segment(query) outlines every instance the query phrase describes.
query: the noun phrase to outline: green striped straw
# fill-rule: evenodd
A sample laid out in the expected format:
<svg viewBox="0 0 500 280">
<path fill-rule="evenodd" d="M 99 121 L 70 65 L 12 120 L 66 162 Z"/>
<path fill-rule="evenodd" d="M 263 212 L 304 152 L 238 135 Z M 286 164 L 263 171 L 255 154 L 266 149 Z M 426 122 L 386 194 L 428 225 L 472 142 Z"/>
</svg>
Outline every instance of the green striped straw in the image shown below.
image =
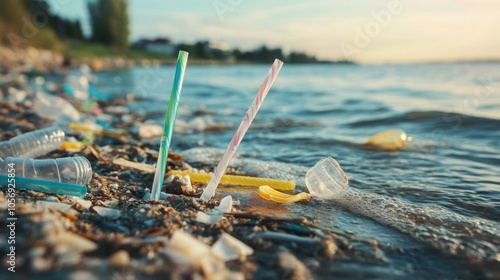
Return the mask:
<svg viewBox="0 0 500 280">
<path fill-rule="evenodd" d="M 168 109 L 164 126 L 164 129 L 160 144 L 160 148 L 158 158 L 154 180 L 151 192 L 151 200 L 159 200 L 168 157 L 168 152 L 174 127 L 178 105 L 188 57 L 188 52 L 184 51 L 179 51 L 176 67 L 176 71 L 169 102 Z"/>
</svg>

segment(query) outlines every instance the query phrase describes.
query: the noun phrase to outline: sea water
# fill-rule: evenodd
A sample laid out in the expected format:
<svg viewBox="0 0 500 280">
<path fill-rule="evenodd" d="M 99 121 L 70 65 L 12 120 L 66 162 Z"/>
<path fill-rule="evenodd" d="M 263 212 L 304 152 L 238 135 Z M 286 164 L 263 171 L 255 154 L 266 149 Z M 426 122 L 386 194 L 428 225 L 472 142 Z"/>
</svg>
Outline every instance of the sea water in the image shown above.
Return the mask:
<svg viewBox="0 0 500 280">
<path fill-rule="evenodd" d="M 238 155 L 231 165 L 250 175 L 295 180 L 299 189 L 305 189 L 304 175 L 320 159 L 330 156 L 338 161 L 349 178 L 349 191 L 330 201 L 314 201 L 309 204 L 279 205 L 260 199 L 254 189 L 237 194 L 244 207 L 250 205 L 285 215 L 312 217 L 322 226 L 340 231 L 353 232 L 360 238 L 376 239 L 382 246 L 386 261 L 380 264 L 333 262 L 330 273 L 347 277 L 375 277 L 387 279 L 405 277 L 451 279 L 499 277 L 500 248 L 500 63 L 445 63 L 439 64 L 389 65 L 285 65 L 238 150 Z M 252 100 L 268 70 L 269 65 L 239 66 L 188 66 L 183 87 L 178 118 L 172 143 L 175 152 L 182 152 L 188 162 L 215 166 Z M 140 95 L 144 100 L 130 105 L 130 109 L 162 125 L 170 93 L 174 72 L 174 66 L 138 67 L 125 71 L 99 73 L 97 87 L 111 93 Z M 388 152 L 370 149 L 363 143 L 373 134 L 391 128 L 403 129 L 413 140 L 405 150 Z M 227 189 L 222 189 L 219 194 L 232 193 Z M 400 248 L 394 252 L 387 248 Z"/>
</svg>

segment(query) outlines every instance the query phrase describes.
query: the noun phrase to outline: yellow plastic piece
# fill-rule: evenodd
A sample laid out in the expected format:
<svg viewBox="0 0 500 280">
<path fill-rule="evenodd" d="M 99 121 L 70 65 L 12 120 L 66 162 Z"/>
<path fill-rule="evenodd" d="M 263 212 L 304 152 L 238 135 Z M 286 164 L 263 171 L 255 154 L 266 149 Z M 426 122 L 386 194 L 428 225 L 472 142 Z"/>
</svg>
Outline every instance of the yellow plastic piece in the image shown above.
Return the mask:
<svg viewBox="0 0 500 280">
<path fill-rule="evenodd" d="M 80 151 L 80 149 L 81 151 L 84 147 L 85 146 L 79 143 L 65 141 L 57 148 L 60 150 L 72 149 Z"/>
<path fill-rule="evenodd" d="M 366 144 L 376 146 L 388 150 L 399 150 L 407 145 L 408 142 L 411 141 L 411 137 L 408 137 L 406 133 L 399 129 L 390 129 L 378 133 L 374 135 L 368 140 Z"/>
<path fill-rule="evenodd" d="M 96 130 L 96 129 L 84 124 L 72 123 L 71 122 L 68 126 L 70 130 L 82 132 L 93 133 L 93 134 L 97 133 L 101 133 L 101 131 Z"/>
<path fill-rule="evenodd" d="M 104 129 L 102 132 L 103 135 L 106 136 L 117 138 L 118 137 L 125 136 L 128 134 L 125 131 L 121 130 L 114 130 Z"/>
<path fill-rule="evenodd" d="M 277 191 L 270 187 L 265 185 L 260 187 L 259 186 L 258 192 L 259 196 L 260 196 L 264 199 L 273 201 L 279 203 L 288 203 L 302 201 L 300 200 L 310 201 L 311 197 L 310 194 L 303 192 L 295 195 L 291 195 L 287 194 Z"/>
<path fill-rule="evenodd" d="M 295 190 L 295 182 L 291 181 L 279 180 L 274 179 L 253 177 L 245 176 L 227 175 L 223 175 L 220 182 L 222 184 L 229 184 L 249 186 L 260 187 L 258 186 L 266 185 L 270 186 L 275 189 L 284 190 Z M 181 176 L 189 175 L 192 182 L 205 183 L 205 184 L 209 182 L 213 174 L 208 174 L 191 172 L 183 171 L 172 170 L 166 175 L 183 175 Z"/>
<path fill-rule="evenodd" d="M 70 123 L 69 126 L 68 126 L 70 130 L 89 133 L 94 134 L 101 134 L 105 136 L 114 137 L 126 136 L 127 134 L 125 131 L 121 130 L 115 130 L 105 129 L 94 127 L 89 126 L 89 125 L 74 123 Z"/>
</svg>

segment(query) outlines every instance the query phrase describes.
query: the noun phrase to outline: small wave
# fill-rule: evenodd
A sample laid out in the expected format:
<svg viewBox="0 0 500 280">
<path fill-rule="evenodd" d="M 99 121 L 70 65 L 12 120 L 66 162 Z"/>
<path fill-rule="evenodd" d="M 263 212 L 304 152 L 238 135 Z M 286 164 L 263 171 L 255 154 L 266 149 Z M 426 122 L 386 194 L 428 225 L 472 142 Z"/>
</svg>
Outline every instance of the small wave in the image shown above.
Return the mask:
<svg viewBox="0 0 500 280">
<path fill-rule="evenodd" d="M 204 116 L 202 117 L 196 117 L 188 121 L 178 119 L 176 122 L 175 131 L 176 133 L 187 134 L 203 132 L 219 132 L 227 130 L 232 128 L 231 124 L 214 120 L 211 116 Z"/>
<path fill-rule="evenodd" d="M 377 126 L 389 126 L 402 123 L 420 123 L 432 125 L 434 127 L 449 127 L 453 129 L 461 127 L 474 127 L 474 129 L 479 129 L 486 130 L 495 129 L 500 126 L 500 120 L 474 116 L 450 112 L 436 111 L 413 111 L 385 118 L 372 119 L 353 122 L 348 124 L 349 127 L 359 128 Z"/>
<path fill-rule="evenodd" d="M 291 119 L 282 118 L 278 118 L 276 119 L 275 119 L 270 122 L 260 122 L 252 123 L 251 127 L 249 127 L 253 130 L 274 129 L 286 128 L 305 127 L 314 127 L 323 125 L 319 122 L 299 121 Z"/>
</svg>

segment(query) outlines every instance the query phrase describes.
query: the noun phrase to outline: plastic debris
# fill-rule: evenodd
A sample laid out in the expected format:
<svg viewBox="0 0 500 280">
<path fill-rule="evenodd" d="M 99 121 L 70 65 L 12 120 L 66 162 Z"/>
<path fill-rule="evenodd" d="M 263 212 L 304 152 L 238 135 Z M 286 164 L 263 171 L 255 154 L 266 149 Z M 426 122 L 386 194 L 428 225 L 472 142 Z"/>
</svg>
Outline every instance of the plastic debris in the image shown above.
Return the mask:
<svg viewBox="0 0 500 280">
<path fill-rule="evenodd" d="M 162 185 L 164 179 L 166 166 L 168 159 L 168 152 L 174 128 L 177 112 L 182 87 L 188 58 L 188 52 L 183 51 L 179 51 L 177 62 L 175 75 L 172 88 L 162 136 L 160 146 L 156 169 L 151 191 L 151 200 L 158 200 L 160 196 Z"/>
<path fill-rule="evenodd" d="M 378 133 L 372 136 L 366 143 L 368 145 L 377 147 L 385 150 L 389 150 L 393 151 L 402 149 L 413 139 L 407 135 L 403 130 L 397 129 L 390 129 Z"/>
<path fill-rule="evenodd" d="M 198 211 L 196 219 L 199 222 L 207 224 L 213 224 L 217 223 L 222 219 L 224 214 L 226 213 L 230 213 L 232 209 L 232 197 L 229 195 L 222 199 L 219 205 L 213 209 L 213 211 L 205 213 L 205 212 Z"/>
<path fill-rule="evenodd" d="M 276 58 L 258 91 L 254 100 L 248 109 L 245 115 L 223 155 L 217 166 L 211 179 L 207 186 L 204 190 L 200 198 L 203 200 L 207 200 L 211 198 L 215 195 L 216 189 L 231 159 L 235 153 L 245 134 L 251 124 L 269 91 L 278 74 L 281 69 L 283 62 L 277 59 Z"/>
<path fill-rule="evenodd" d="M 75 142 L 65 141 L 58 147 L 58 150 L 75 151 L 81 151 L 85 147 L 83 144 Z"/>
<path fill-rule="evenodd" d="M 80 197 L 84 197 L 87 192 L 87 187 L 84 185 L 79 185 L 49 181 L 40 180 L 32 179 L 28 178 L 16 177 L 16 188 L 25 189 L 50 193 L 65 195 L 75 196 Z M 0 185 L 7 186 L 9 177 L 6 175 L 0 175 Z"/>
<path fill-rule="evenodd" d="M 291 190 L 295 189 L 295 182 L 291 181 L 280 180 L 265 178 L 251 177 L 247 176 L 227 175 L 223 175 L 219 183 L 232 185 L 253 186 L 258 187 L 264 185 L 268 185 L 275 189 L 286 190 Z M 176 175 L 189 175 L 193 182 L 202 183 L 208 183 L 213 175 L 213 174 L 200 173 L 174 170 L 172 170 L 167 174 Z"/>
<path fill-rule="evenodd" d="M 336 196 L 345 190 L 348 185 L 348 178 L 336 160 L 330 157 L 318 161 L 318 163 L 307 172 L 305 180 L 308 189 L 313 198 L 318 199 L 330 199 Z"/>
<path fill-rule="evenodd" d="M 113 164 L 120 165 L 120 166 L 132 168 L 140 170 L 145 172 L 149 172 L 151 173 L 155 171 L 155 169 L 153 166 L 146 164 L 134 162 L 120 158 L 116 158 L 118 159 L 113 159 Z"/>
<path fill-rule="evenodd" d="M 0 174 L 7 174 L 8 169 L 15 169 L 16 174 L 21 177 L 39 180 L 48 181 L 78 185 L 85 185 L 91 180 L 92 174 L 92 169 L 89 161 L 84 157 L 79 156 L 77 157 L 69 157 L 53 159 L 43 159 L 15 158 L 9 157 L 2 161 L 0 159 Z"/>
<path fill-rule="evenodd" d="M 163 129 L 160 125 L 154 124 L 145 123 L 141 123 L 136 125 L 131 129 L 137 134 L 138 134 L 141 139 L 146 139 L 150 138 L 159 137 L 163 134 Z"/>
<path fill-rule="evenodd" d="M 105 207 L 98 206 L 94 206 L 93 209 L 95 211 L 101 216 L 106 217 L 113 219 L 116 219 L 120 217 L 121 216 L 121 212 L 118 210 Z"/>
<path fill-rule="evenodd" d="M 37 91 L 35 95 L 34 105 L 33 109 L 36 113 L 42 117 L 62 123 L 73 121 L 80 121 L 80 115 L 78 111 L 74 108 L 72 104 L 60 97 L 53 95 L 48 94 L 41 91 Z"/>
<path fill-rule="evenodd" d="M 267 200 L 269 200 L 280 203 L 288 203 L 302 201 L 310 201 L 311 197 L 311 195 L 307 193 L 303 192 L 298 194 L 292 195 L 284 193 L 277 191 L 272 188 L 268 186 L 263 186 L 259 187 L 258 192 L 259 196 Z"/>
<path fill-rule="evenodd" d="M 70 123 L 68 126 L 69 129 L 73 131 L 87 133 L 93 135 L 102 135 L 117 138 L 117 137 L 126 136 L 127 132 L 123 130 L 117 129 L 103 128 L 100 124 L 91 122 L 84 122 L 82 123 Z"/>
<path fill-rule="evenodd" d="M 14 137 L 9 140 L 0 143 L 0 158 L 9 156 L 14 157 L 37 157 L 48 153 L 56 149 L 64 142 L 65 134 L 59 127 L 49 127 L 46 128 L 30 132 Z"/>
<path fill-rule="evenodd" d="M 230 235 L 223 233 L 215 244 L 211 247 L 182 230 L 178 230 L 173 234 L 167 247 L 164 253 L 171 258 L 175 263 L 191 265 L 203 271 L 206 279 L 240 279 L 242 275 L 238 273 L 230 273 L 228 278 L 228 272 L 225 268 L 224 261 L 228 261 L 236 259 L 243 259 L 247 256 L 253 254 L 253 249 L 243 243 Z"/>
<path fill-rule="evenodd" d="M 213 255 L 214 255 L 225 261 L 237 260 L 238 259 L 243 260 L 249 255 L 253 255 L 253 249 L 234 237 L 226 233 L 222 233 L 218 240 L 214 243 L 211 249 Z"/>
</svg>

